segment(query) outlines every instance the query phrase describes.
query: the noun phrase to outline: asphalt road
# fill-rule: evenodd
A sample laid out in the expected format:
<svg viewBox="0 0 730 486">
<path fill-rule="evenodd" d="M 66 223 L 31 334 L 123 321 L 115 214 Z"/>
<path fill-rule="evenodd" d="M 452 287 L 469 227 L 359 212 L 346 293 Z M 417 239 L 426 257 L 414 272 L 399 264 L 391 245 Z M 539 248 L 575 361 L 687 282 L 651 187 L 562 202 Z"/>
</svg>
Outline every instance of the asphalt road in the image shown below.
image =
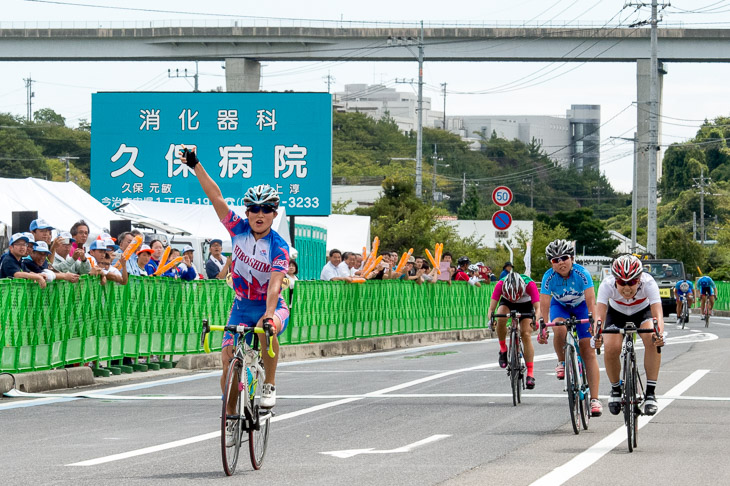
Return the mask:
<svg viewBox="0 0 730 486">
<path fill-rule="evenodd" d="M 93 387 L 83 392 L 108 394 L 108 398 L 86 399 L 52 398 L 0 399 L 0 484 L 169 484 L 244 481 L 248 484 L 342 485 L 377 484 L 419 485 L 626 484 L 630 482 L 665 484 L 730 484 L 730 464 L 722 458 L 730 446 L 730 379 L 730 318 L 714 318 L 707 331 L 694 316 L 688 330 L 677 330 L 670 317 L 658 388 L 660 412 L 650 420 L 642 419 L 637 451 L 628 454 L 622 417 L 609 415 L 606 398 L 609 388 L 605 372 L 601 372 L 604 416 L 591 420 L 589 430 L 575 436 L 569 422 L 567 399 L 553 371 L 555 360 L 551 346 L 537 346 L 535 390 L 525 391 L 521 405 L 513 407 L 506 372 L 497 366 L 497 341 L 457 343 L 341 358 L 282 363 L 277 376 L 278 402 L 266 457 L 261 471 L 252 471 L 244 448 L 235 477 L 227 479 L 222 470 L 218 432 L 220 406 L 219 371 L 162 376 L 150 374 L 131 384 Z M 146 399 L 114 399 L 123 395 Z"/>
</svg>

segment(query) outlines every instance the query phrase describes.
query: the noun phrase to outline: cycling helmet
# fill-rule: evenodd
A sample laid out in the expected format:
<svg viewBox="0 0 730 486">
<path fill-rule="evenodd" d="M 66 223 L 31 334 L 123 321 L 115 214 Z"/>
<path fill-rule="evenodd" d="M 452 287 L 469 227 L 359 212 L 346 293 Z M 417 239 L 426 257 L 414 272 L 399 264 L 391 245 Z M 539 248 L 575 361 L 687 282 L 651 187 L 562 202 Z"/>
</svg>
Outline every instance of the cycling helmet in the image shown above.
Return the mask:
<svg viewBox="0 0 730 486">
<path fill-rule="evenodd" d="M 521 298 L 525 291 L 525 285 L 524 281 L 519 274 L 511 271 L 505 278 L 503 282 L 502 294 L 508 301 L 515 302 Z"/>
<path fill-rule="evenodd" d="M 465 264 L 469 264 L 470 262 L 469 258 L 465 256 L 463 256 L 459 258 L 457 262 L 458 266 L 461 266 Z"/>
<path fill-rule="evenodd" d="M 548 244 L 545 250 L 547 259 L 549 260 L 553 258 L 559 257 L 564 255 L 575 256 L 575 252 L 571 242 L 562 239 L 558 239 Z"/>
<path fill-rule="evenodd" d="M 478 272 L 479 270 L 479 266 L 476 264 L 471 264 L 470 266 L 469 264 L 468 270 L 471 272 Z"/>
<path fill-rule="evenodd" d="M 624 281 L 629 281 L 640 276 L 643 270 L 642 262 L 636 257 L 632 255 L 623 255 L 614 260 L 611 267 L 612 274 L 618 279 Z"/>
<path fill-rule="evenodd" d="M 247 190 L 244 196 L 244 205 L 247 207 L 255 205 L 263 205 L 272 206 L 277 209 L 280 201 L 279 197 L 279 193 L 273 188 L 267 184 L 264 184 L 252 187 Z"/>
</svg>

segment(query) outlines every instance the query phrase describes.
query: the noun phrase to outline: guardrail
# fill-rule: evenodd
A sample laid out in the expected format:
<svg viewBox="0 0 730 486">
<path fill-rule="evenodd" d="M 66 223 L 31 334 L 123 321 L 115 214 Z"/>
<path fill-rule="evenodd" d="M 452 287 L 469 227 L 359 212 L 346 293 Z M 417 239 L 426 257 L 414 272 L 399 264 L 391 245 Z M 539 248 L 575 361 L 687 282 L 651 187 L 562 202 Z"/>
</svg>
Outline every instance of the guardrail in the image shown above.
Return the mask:
<svg viewBox="0 0 730 486">
<path fill-rule="evenodd" d="M 226 323 L 234 293 L 223 281 L 207 280 L 188 282 L 160 278 L 130 277 L 128 286 L 120 286 L 109 283 L 103 287 L 95 277 L 82 277 L 78 283 L 52 282 L 44 289 L 28 280 L 0 280 L 0 371 L 21 372 L 44 370 L 72 364 L 156 355 L 193 354 L 202 352 L 199 341 L 200 325 L 204 317 L 212 323 Z M 419 332 L 480 328 L 486 325 L 491 286 L 476 288 L 462 282 L 418 285 L 412 282 L 388 281 L 373 281 L 358 285 L 339 282 L 298 281 L 293 292 L 290 322 L 280 341 L 282 345 L 343 340 Z M 212 333 L 211 349 L 220 349 L 223 333 Z M 289 302 L 289 291 L 285 290 L 284 297 Z"/>
</svg>

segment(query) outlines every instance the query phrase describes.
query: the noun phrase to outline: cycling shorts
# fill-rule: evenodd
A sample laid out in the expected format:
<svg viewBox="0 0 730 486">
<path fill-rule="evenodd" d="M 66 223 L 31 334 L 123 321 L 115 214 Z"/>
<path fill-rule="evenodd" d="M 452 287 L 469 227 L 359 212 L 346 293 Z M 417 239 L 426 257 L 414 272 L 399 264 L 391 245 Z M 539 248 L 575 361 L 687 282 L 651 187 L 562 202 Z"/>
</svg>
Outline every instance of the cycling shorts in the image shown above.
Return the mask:
<svg viewBox="0 0 730 486">
<path fill-rule="evenodd" d="M 701 295 L 707 295 L 714 296 L 714 289 L 711 287 L 702 287 L 700 288 L 701 292 Z"/>
<path fill-rule="evenodd" d="M 588 319 L 589 313 L 586 302 L 585 301 L 573 308 L 569 308 L 565 307 L 553 298 L 550 305 L 550 320 L 553 321 L 560 318 L 564 319 L 568 319 L 573 316 L 577 319 Z M 579 324 L 576 326 L 579 339 L 590 338 L 591 335 L 589 330 L 590 326 L 589 322 L 584 324 Z"/>
<path fill-rule="evenodd" d="M 604 329 L 624 329 L 626 322 L 633 322 L 637 327 L 646 322 L 652 320 L 652 315 L 650 305 L 632 314 L 628 315 L 618 311 L 609 304 L 607 309 L 606 320 L 604 324 Z"/>
<path fill-rule="evenodd" d="M 502 297 L 499 302 L 499 307 L 506 306 L 511 311 L 513 310 L 521 314 L 529 314 L 534 311 L 532 301 L 517 303 L 509 301 Z"/>
<path fill-rule="evenodd" d="M 228 325 L 238 325 L 255 326 L 261 318 L 266 313 L 266 300 L 257 301 L 235 298 L 233 304 L 228 322 Z M 281 326 L 276 335 L 281 335 L 284 331 L 288 323 L 290 313 L 286 304 L 280 296 L 274 313 L 281 321 Z M 223 338 L 222 348 L 236 345 L 239 334 L 226 331 Z M 251 343 L 252 334 L 247 335 L 247 342 Z"/>
</svg>

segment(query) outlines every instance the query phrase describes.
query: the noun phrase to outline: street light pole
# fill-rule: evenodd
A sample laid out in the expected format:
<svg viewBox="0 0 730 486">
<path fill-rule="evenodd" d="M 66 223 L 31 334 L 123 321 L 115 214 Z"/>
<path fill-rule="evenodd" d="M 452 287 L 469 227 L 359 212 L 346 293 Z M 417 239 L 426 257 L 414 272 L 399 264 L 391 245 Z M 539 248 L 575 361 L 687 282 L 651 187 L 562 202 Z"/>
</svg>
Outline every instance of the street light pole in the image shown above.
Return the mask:
<svg viewBox="0 0 730 486">
<path fill-rule="evenodd" d="M 423 98 L 423 74 L 424 48 L 423 35 L 424 37 L 423 22 L 421 20 L 421 26 L 418 47 L 418 63 L 419 67 L 418 88 L 418 99 L 417 104 L 418 108 L 417 127 L 416 177 L 416 196 L 422 200 L 422 158 L 423 152 L 422 148 Z"/>
</svg>

